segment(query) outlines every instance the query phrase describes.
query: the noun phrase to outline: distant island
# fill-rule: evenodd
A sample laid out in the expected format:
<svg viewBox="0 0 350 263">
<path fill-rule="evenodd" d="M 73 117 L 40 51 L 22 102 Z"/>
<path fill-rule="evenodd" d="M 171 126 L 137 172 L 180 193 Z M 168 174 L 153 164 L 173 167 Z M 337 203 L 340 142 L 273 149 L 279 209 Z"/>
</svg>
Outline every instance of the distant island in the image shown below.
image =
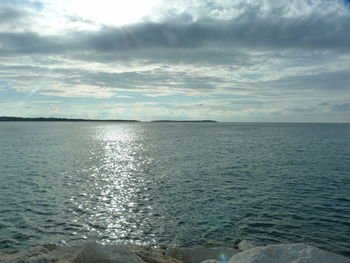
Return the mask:
<svg viewBox="0 0 350 263">
<path fill-rule="evenodd" d="M 102 122 L 142 122 L 138 120 L 134 120 L 114 119 L 85 119 L 65 118 L 44 117 L 34 117 L 30 118 L 22 117 L 18 117 L 0 116 L 0 121 L 36 121 L 57 122 L 61 121 L 72 122 L 87 122 L 91 121 Z M 213 123 L 218 121 L 210 120 L 154 120 L 149 122 L 213 122 Z"/>
<path fill-rule="evenodd" d="M 34 118 L 14 117 L 10 117 L 2 116 L 1 118 L 0 116 L 0 121 L 47 121 L 51 122 L 64 121 L 72 121 L 70 122 L 79 121 L 87 122 L 90 121 L 117 122 L 141 122 L 137 120 L 124 120 L 120 119 L 112 120 L 90 119 L 84 119 L 64 118 L 59 118 L 47 117 L 49 118 L 41 117 Z"/>
<path fill-rule="evenodd" d="M 214 120 L 153 120 L 155 121 L 150 121 L 153 122 L 218 122 Z"/>
</svg>

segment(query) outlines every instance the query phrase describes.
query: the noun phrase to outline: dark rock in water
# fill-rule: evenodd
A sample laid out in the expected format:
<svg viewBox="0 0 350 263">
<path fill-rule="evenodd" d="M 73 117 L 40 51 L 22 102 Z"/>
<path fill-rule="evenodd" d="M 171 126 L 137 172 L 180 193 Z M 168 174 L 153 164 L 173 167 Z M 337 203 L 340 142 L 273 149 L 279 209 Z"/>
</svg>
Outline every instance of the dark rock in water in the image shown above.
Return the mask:
<svg viewBox="0 0 350 263">
<path fill-rule="evenodd" d="M 58 248 L 58 246 L 54 244 L 46 244 L 48 245 L 43 245 L 44 248 L 50 251 L 52 251 Z"/>
<path fill-rule="evenodd" d="M 75 259 L 73 263 L 143 263 L 145 262 L 126 246 L 122 245 L 102 245 L 95 243 L 88 243 L 78 255 Z"/>
</svg>

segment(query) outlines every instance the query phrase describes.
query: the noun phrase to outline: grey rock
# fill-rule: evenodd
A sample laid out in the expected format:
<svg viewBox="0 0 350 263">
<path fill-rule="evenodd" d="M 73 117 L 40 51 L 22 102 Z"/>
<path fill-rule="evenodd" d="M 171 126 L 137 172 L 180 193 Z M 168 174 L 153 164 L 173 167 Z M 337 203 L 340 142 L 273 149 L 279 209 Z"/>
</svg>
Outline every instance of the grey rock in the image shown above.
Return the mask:
<svg viewBox="0 0 350 263">
<path fill-rule="evenodd" d="M 156 248 L 149 246 L 142 246 L 131 244 L 130 244 L 126 246 L 130 249 L 138 255 L 144 262 L 149 263 L 184 263 L 180 261 L 170 257 L 165 256 L 165 251 L 164 249 Z"/>
<path fill-rule="evenodd" d="M 210 259 L 200 262 L 203 263 L 222 263 L 224 262 L 216 260 Z"/>
<path fill-rule="evenodd" d="M 81 251 L 83 249 L 80 247 L 57 247 L 56 249 L 51 251 L 50 254 L 52 257 L 56 258 L 57 262 L 58 263 L 69 263 L 74 262 L 74 260 Z"/>
<path fill-rule="evenodd" d="M 240 251 L 237 250 L 232 248 L 221 247 L 217 248 L 184 248 L 180 247 L 182 248 L 167 248 L 165 252 L 166 256 L 172 257 L 179 260 L 184 262 L 185 263 L 200 263 L 205 260 L 210 259 L 220 260 L 223 261 L 227 260 Z"/>
<path fill-rule="evenodd" d="M 154 253 L 154 254 L 165 255 L 165 249 L 158 248 L 150 246 L 146 246 L 133 244 L 128 244 L 127 247 L 133 251 L 135 252 L 140 251 L 148 251 Z"/>
<path fill-rule="evenodd" d="M 252 241 L 246 240 L 242 240 L 237 246 L 237 247 L 240 251 L 244 251 L 255 247 L 259 246 L 258 244 Z"/>
<path fill-rule="evenodd" d="M 88 243 L 78 255 L 75 259 L 73 263 L 144 263 L 144 261 L 133 252 L 124 245 L 103 245 L 95 243 Z"/>
<path fill-rule="evenodd" d="M 229 263 L 350 263 L 350 259 L 345 257 L 304 244 L 282 244 L 278 245 L 270 245 L 262 247 L 256 247 L 239 253 L 233 256 L 229 261 Z"/>
<path fill-rule="evenodd" d="M 153 252 L 140 250 L 135 252 L 144 262 L 149 263 L 183 263 L 183 262 L 171 257 L 170 257 L 156 253 L 151 253 Z"/>
<path fill-rule="evenodd" d="M 49 263 L 53 261 L 54 259 L 46 254 L 50 251 L 45 248 L 41 246 L 34 246 L 36 247 L 32 247 L 18 251 L 19 252 L 9 254 L 5 253 L 1 253 L 0 256 L 0 263 L 23 263 L 21 262 L 28 263 Z"/>
</svg>

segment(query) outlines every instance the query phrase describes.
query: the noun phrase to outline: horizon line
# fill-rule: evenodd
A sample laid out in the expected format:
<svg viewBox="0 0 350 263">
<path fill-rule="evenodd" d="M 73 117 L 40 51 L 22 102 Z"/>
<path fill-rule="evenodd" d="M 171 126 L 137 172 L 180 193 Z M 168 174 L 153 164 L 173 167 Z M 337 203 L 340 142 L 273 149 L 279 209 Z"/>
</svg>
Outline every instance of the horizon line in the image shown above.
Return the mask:
<svg viewBox="0 0 350 263">
<path fill-rule="evenodd" d="M 350 124 L 350 122 L 318 122 L 296 121 L 221 121 L 205 119 L 192 119 L 188 120 L 184 119 L 159 119 L 146 121 L 142 120 L 128 119 L 95 119 L 77 118 L 55 117 L 28 117 L 6 116 L 0 116 L 0 122 L 10 121 L 8 122 L 17 121 L 23 121 L 48 122 L 90 122 L 129 122 L 142 123 L 177 122 L 195 122 L 218 123 L 263 123 L 267 124 L 271 123 L 271 124 L 275 123 L 304 124 Z"/>
</svg>

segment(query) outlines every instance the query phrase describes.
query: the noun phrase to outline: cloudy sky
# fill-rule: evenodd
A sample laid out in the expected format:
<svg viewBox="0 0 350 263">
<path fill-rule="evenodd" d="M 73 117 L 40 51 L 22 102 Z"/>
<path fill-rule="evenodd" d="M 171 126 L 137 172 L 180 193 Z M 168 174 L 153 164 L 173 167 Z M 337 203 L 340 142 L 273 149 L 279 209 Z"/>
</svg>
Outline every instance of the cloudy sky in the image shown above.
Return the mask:
<svg viewBox="0 0 350 263">
<path fill-rule="evenodd" d="M 0 0 L 0 116 L 53 117 L 150 120 L 155 119 L 212 119 L 224 121 L 350 122 L 350 2 L 342 0 L 148 0 Z"/>
</svg>

